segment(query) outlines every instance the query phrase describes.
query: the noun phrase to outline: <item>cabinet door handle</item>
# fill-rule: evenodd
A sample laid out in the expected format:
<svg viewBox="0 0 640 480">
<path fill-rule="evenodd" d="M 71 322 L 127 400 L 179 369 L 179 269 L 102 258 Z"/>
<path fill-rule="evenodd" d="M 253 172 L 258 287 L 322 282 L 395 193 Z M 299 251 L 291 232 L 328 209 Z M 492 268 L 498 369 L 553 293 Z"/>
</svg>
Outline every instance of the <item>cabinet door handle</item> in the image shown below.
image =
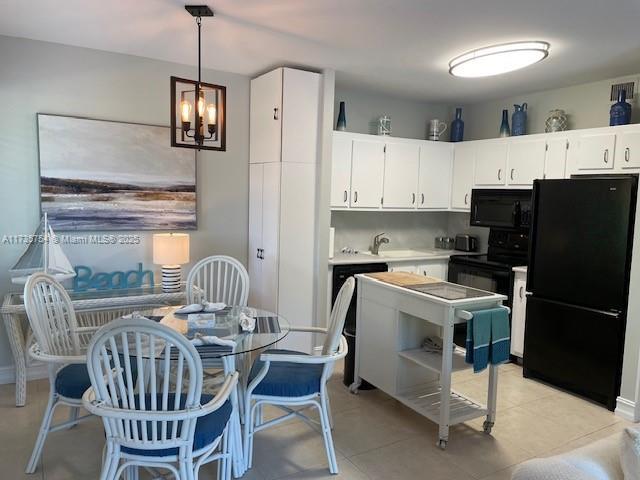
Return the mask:
<svg viewBox="0 0 640 480">
<path fill-rule="evenodd" d="M 525 298 L 523 296 L 523 286 L 520 286 L 519 291 L 519 298 L 521 299 Z"/>
<path fill-rule="evenodd" d="M 421 204 L 424 204 L 425 202 L 425 196 L 423 192 L 421 195 Z"/>
<path fill-rule="evenodd" d="M 278 107 L 274 107 L 273 119 L 276 120 L 280 119 L 279 118 L 279 111 Z"/>
<path fill-rule="evenodd" d="M 348 194 L 347 190 L 344 190 L 344 200 L 342 200 L 346 203 L 348 198 Z"/>
<path fill-rule="evenodd" d="M 464 204 L 467 205 L 468 203 L 468 193 L 466 193 L 464 199 Z"/>
<path fill-rule="evenodd" d="M 501 178 L 502 169 L 498 169 L 498 179 L 500 182 Z"/>
<path fill-rule="evenodd" d="M 260 258 L 260 250 L 258 247 L 256 256 L 259 260 Z"/>
<path fill-rule="evenodd" d="M 354 203 L 357 203 L 358 197 L 358 193 L 356 190 L 354 193 Z"/>
<path fill-rule="evenodd" d="M 603 158 L 604 162 L 604 163 L 608 163 L 608 149 L 605 149 Z"/>
<path fill-rule="evenodd" d="M 416 194 L 414 193 L 412 193 L 412 205 L 415 204 L 416 198 Z"/>
<path fill-rule="evenodd" d="M 630 160 L 630 151 L 629 147 L 626 147 L 625 149 L 624 158 L 625 162 L 629 162 Z"/>
<path fill-rule="evenodd" d="M 510 179 L 513 180 L 514 180 L 514 173 L 515 169 L 513 167 L 510 172 Z"/>
</svg>

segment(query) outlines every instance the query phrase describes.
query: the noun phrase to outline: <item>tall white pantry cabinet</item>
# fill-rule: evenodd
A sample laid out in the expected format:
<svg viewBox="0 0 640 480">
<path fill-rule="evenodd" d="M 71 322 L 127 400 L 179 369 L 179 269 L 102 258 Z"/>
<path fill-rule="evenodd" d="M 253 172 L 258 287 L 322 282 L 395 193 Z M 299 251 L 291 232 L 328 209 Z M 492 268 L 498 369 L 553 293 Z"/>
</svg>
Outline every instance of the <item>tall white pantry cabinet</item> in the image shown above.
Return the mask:
<svg viewBox="0 0 640 480">
<path fill-rule="evenodd" d="M 314 276 L 316 175 L 319 137 L 321 74 L 288 68 L 279 68 L 251 80 L 250 128 L 249 239 L 248 266 L 250 281 L 249 305 L 277 313 L 295 326 L 312 326 L 314 315 Z M 287 348 L 310 352 L 311 344 L 310 335 L 290 335 L 285 341 Z"/>
</svg>

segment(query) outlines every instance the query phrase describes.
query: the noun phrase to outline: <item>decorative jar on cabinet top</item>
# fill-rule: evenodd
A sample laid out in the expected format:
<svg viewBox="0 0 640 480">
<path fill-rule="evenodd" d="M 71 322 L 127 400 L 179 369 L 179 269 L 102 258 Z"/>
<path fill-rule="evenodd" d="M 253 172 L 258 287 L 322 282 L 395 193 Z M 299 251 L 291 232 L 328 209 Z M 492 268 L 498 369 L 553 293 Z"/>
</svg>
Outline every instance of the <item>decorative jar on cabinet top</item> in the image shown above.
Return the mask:
<svg viewBox="0 0 640 480">
<path fill-rule="evenodd" d="M 610 126 L 623 125 L 629 124 L 631 121 L 631 105 L 626 102 L 626 90 L 620 90 L 618 93 L 618 101 L 611 106 L 610 113 Z"/>
<path fill-rule="evenodd" d="M 568 118 L 564 110 L 560 109 L 550 110 L 549 115 L 545 121 L 545 132 L 548 133 L 555 132 L 564 131 L 568 129 Z"/>
<path fill-rule="evenodd" d="M 462 110 L 461 106 L 456 108 L 455 119 L 451 122 L 450 135 L 450 142 L 459 142 L 463 141 L 464 129 L 464 122 L 461 117 L 462 115 Z"/>
<path fill-rule="evenodd" d="M 512 116 L 512 127 L 511 134 L 514 136 L 526 135 L 527 113 L 527 103 L 523 103 L 522 105 L 514 105 L 514 112 Z"/>
</svg>

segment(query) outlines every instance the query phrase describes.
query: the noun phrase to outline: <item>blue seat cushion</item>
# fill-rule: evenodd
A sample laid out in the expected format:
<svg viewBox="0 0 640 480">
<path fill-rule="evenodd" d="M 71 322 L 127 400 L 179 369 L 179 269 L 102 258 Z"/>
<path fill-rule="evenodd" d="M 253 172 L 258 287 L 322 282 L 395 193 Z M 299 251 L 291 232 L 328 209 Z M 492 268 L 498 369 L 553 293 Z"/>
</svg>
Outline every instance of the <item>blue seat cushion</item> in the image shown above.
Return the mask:
<svg viewBox="0 0 640 480">
<path fill-rule="evenodd" d="M 84 393 L 91 385 L 90 379 L 87 368 L 85 364 L 72 364 L 64 367 L 57 373 L 55 384 L 55 389 L 58 394 L 68 398 L 77 399 L 81 399 Z"/>
<path fill-rule="evenodd" d="M 287 397 L 302 397 L 320 392 L 320 383 L 323 370 L 323 364 L 303 364 L 292 362 L 271 362 L 269 369 L 266 375 L 254 390 L 253 394 L 257 395 Z M 264 363 L 258 359 L 253 364 L 249 377 L 249 383 L 256 377 L 262 368 Z M 271 354 L 285 354 L 308 355 L 301 352 L 287 350 L 274 350 L 276 349 L 265 352 Z"/>
<path fill-rule="evenodd" d="M 197 451 L 212 444 L 223 432 L 230 418 L 232 410 L 231 402 L 228 399 L 220 408 L 213 412 L 197 419 L 194 436 L 193 451 Z M 179 452 L 179 448 L 154 449 L 156 450 L 139 449 L 127 447 L 122 447 L 120 451 L 132 455 L 160 457 L 169 456 L 177 456 Z M 200 400 L 202 406 L 214 398 L 213 395 L 203 394 Z M 173 405 L 175 400 L 175 394 L 170 394 L 168 398 L 169 405 Z M 184 408 L 186 396 L 181 394 L 180 409 Z M 152 422 L 147 422 L 147 430 L 151 439 L 152 426 Z M 157 398 L 158 405 L 161 405 L 162 399 L 162 395 L 158 393 Z M 171 431 L 173 427 L 171 422 L 167 422 L 167 431 Z M 146 395 L 146 405 L 150 404 L 150 395 Z M 160 432 L 160 423 L 156 422 L 157 431 Z M 136 407 L 139 407 L 138 403 L 139 397 L 136 395 Z M 181 424 L 178 429 L 178 435 L 180 432 Z"/>
</svg>

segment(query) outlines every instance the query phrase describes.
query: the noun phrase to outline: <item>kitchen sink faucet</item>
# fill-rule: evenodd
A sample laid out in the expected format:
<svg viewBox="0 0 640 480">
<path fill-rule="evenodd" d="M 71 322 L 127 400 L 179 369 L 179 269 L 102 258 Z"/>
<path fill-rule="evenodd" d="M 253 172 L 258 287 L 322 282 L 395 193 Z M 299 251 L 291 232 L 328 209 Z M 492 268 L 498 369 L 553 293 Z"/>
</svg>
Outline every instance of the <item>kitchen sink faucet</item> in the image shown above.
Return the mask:
<svg viewBox="0 0 640 480">
<path fill-rule="evenodd" d="M 386 232 L 382 232 L 382 233 L 375 235 L 373 239 L 373 244 L 371 249 L 371 253 L 374 255 L 378 255 L 379 253 L 379 249 L 381 244 L 386 244 L 390 243 L 388 238 L 384 236 Z"/>
</svg>

